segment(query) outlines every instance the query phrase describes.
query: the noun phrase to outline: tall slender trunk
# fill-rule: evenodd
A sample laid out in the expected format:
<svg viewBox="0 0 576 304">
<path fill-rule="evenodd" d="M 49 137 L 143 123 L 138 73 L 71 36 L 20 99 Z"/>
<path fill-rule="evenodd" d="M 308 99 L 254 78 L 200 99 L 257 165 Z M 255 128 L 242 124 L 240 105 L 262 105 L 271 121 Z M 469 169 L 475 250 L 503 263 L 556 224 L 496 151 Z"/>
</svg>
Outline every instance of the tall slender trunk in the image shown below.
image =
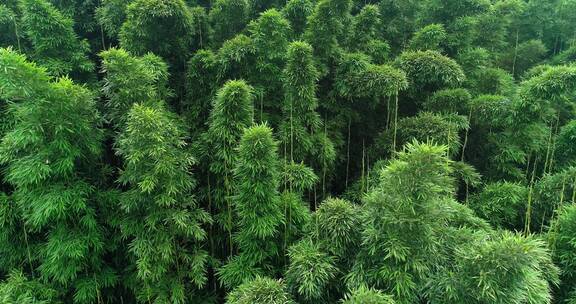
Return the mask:
<svg viewBox="0 0 576 304">
<path fill-rule="evenodd" d="M 386 130 L 389 130 L 390 126 L 390 115 L 391 117 L 390 108 L 390 96 L 387 96 L 386 99 L 387 114 L 386 119 Z"/>
<path fill-rule="evenodd" d="M 469 131 L 471 127 L 471 120 L 472 112 L 472 108 L 469 109 L 468 120 L 468 127 L 465 132 L 464 142 L 463 142 L 461 154 L 461 161 L 464 162 L 465 160 L 465 152 L 468 140 Z"/>
<path fill-rule="evenodd" d="M 210 176 L 210 172 L 208 172 L 207 175 L 208 198 L 208 211 L 210 215 L 210 216 L 214 216 L 212 208 L 212 198 L 211 187 Z M 211 256 L 215 256 L 214 249 L 214 237 L 213 224 L 211 221 L 209 225 L 210 252 Z"/>
<path fill-rule="evenodd" d="M 519 41 L 519 30 L 517 27 L 516 32 L 516 36 L 514 54 L 512 66 L 512 76 L 516 77 L 515 76 L 515 70 L 517 58 L 517 54 Z"/>
<path fill-rule="evenodd" d="M 102 46 L 103 50 L 106 50 L 105 39 L 105 37 L 103 27 L 104 26 L 100 25 L 100 33 Z"/>
<path fill-rule="evenodd" d="M 326 196 L 326 180 L 327 168 L 327 164 L 325 160 L 323 160 L 323 165 L 322 163 L 323 168 L 322 187 L 322 198 L 323 200 Z M 325 118 L 323 124 L 324 122 L 324 135 L 327 139 L 328 138 L 327 127 L 327 118 L 326 113 Z"/>
<path fill-rule="evenodd" d="M 525 176 L 525 179 L 529 179 L 530 175 L 530 163 L 532 154 L 531 152 L 528 154 L 526 168 L 524 176 Z"/>
<path fill-rule="evenodd" d="M 534 164 L 531 178 L 529 186 L 528 199 L 526 212 L 525 217 L 525 224 L 524 231 L 526 235 L 530 234 L 530 230 L 532 211 L 532 207 L 533 191 L 534 183 L 536 172 L 538 161 L 538 157 L 534 160 Z"/>
<path fill-rule="evenodd" d="M 263 98 L 261 94 L 259 94 L 260 104 L 260 123 L 264 122 L 263 121 Z"/>
<path fill-rule="evenodd" d="M 450 158 L 451 144 L 451 139 L 450 141 L 451 133 L 451 119 L 449 115 L 448 117 L 448 123 L 449 125 L 447 129 L 446 138 L 447 152 L 448 158 Z"/>
<path fill-rule="evenodd" d="M 572 188 L 573 186 L 572 197 L 572 204 L 575 204 L 576 202 L 576 177 L 573 182 Z"/>
<path fill-rule="evenodd" d="M 20 37 L 18 29 L 18 25 L 15 17 L 13 21 L 14 25 L 15 35 L 16 36 L 18 48 L 19 52 L 22 52 Z"/>
<path fill-rule="evenodd" d="M 361 177 L 361 186 L 360 193 L 362 193 L 363 194 L 365 190 L 365 143 L 363 138 L 362 145 L 362 152 Z"/>
<path fill-rule="evenodd" d="M 32 278 L 34 278 L 35 277 L 34 272 L 34 270 L 32 262 L 31 253 L 28 239 L 28 235 L 25 224 L 23 223 L 22 227 L 23 229 L 24 238 L 27 252 L 27 256 L 30 269 Z"/>
<path fill-rule="evenodd" d="M 370 162 L 369 153 L 366 153 L 367 165 L 366 176 L 367 174 L 366 181 L 366 191 L 367 193 L 370 192 Z"/>
<path fill-rule="evenodd" d="M 199 17 L 198 20 L 199 18 L 198 22 L 199 26 L 198 25 L 199 31 L 199 45 L 200 49 L 201 49 L 205 48 L 203 46 L 203 34 L 202 30 L 201 21 Z"/>
<path fill-rule="evenodd" d="M 556 241 L 556 235 L 557 221 L 556 217 L 552 217 L 551 223 L 550 224 L 550 228 L 549 232 L 551 243 L 550 249 L 552 254 L 554 253 Z M 563 205 L 565 188 L 566 184 L 566 180 L 564 179 L 563 179 L 559 204 L 555 205 L 554 210 L 555 211 L 561 206 Z M 543 222 L 542 225 L 543 227 Z"/>
<path fill-rule="evenodd" d="M 294 159 L 293 154 L 294 149 L 293 122 L 293 104 L 291 100 L 290 107 L 290 162 L 293 163 L 294 163 Z"/>
<path fill-rule="evenodd" d="M 230 256 L 231 258 L 234 254 L 233 248 L 232 229 L 233 222 L 232 219 L 232 208 L 230 200 L 231 192 L 228 174 L 228 169 L 226 165 L 225 166 L 224 170 L 225 168 L 224 184 L 226 192 L 226 196 L 225 201 L 226 199 L 227 217 L 227 225 L 229 251 Z"/>
<path fill-rule="evenodd" d="M 396 152 L 397 131 L 398 112 L 399 108 L 398 103 L 398 90 L 395 95 L 395 99 L 394 116 L 394 124 L 393 143 L 393 152 Z"/>
<path fill-rule="evenodd" d="M 348 127 L 347 146 L 347 156 L 346 169 L 345 186 L 348 187 L 349 172 L 350 158 L 350 147 L 351 129 L 351 117 L 349 117 L 348 123 Z"/>
<path fill-rule="evenodd" d="M 553 133 L 553 126 L 551 123 L 550 128 L 549 137 L 547 142 L 546 155 L 543 169 L 543 173 L 544 175 L 547 171 L 548 164 L 550 155 L 551 148 L 551 144 Z"/>
<path fill-rule="evenodd" d="M 548 170 L 549 173 L 551 173 L 553 169 L 554 159 L 555 159 L 554 156 L 556 152 L 556 143 L 557 137 L 559 130 L 559 118 L 560 114 L 558 114 L 554 128 L 554 135 L 552 139 L 552 145 L 549 163 Z"/>
</svg>

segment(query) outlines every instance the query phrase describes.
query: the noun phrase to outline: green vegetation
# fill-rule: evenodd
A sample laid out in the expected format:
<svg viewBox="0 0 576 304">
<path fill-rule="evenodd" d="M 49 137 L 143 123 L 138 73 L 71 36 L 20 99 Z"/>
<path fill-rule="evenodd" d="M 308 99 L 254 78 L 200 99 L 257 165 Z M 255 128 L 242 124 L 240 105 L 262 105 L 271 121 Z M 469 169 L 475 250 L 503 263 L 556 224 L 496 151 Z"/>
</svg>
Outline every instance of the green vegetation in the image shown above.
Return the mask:
<svg viewBox="0 0 576 304">
<path fill-rule="evenodd" d="M 4 0 L 0 5 L 0 304 L 205 304 L 217 303 L 238 304 L 576 304 L 576 0 L 215 0 Z"/>
</svg>

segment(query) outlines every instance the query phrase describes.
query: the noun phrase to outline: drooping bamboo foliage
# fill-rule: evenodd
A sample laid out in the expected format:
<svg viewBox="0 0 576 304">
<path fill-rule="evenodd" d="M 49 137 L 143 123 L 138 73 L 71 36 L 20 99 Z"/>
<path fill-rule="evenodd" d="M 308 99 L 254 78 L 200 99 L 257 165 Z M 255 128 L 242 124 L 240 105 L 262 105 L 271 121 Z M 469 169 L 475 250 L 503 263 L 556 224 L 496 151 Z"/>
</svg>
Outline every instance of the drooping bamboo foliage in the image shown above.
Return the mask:
<svg viewBox="0 0 576 304">
<path fill-rule="evenodd" d="M 575 302 L 572 205 L 576 202 L 575 132 L 576 68 L 576 0 L 527 1 L 519 0 L 285 0 L 103 0 L 99 1 L 5 0 L 0 5 L 0 303 L 72 303 L 76 304 L 141 303 L 441 303 L 560 304 Z"/>
<path fill-rule="evenodd" d="M 285 158 L 292 162 L 304 162 L 314 167 L 319 171 L 323 168 L 331 166 L 334 159 L 334 154 L 330 139 L 322 131 L 322 121 L 317 111 L 318 104 L 316 94 L 316 84 L 318 77 L 318 73 L 314 65 L 312 54 L 312 49 L 306 42 L 294 42 L 289 45 L 287 55 L 287 64 L 283 76 L 285 92 L 285 98 L 282 111 L 284 117 L 279 127 L 284 148 Z"/>
<path fill-rule="evenodd" d="M 185 148 L 183 129 L 173 115 L 166 111 L 162 102 L 148 105 L 135 103 L 128 114 L 126 126 L 117 139 L 117 153 L 124 159 L 125 167 L 119 178 L 119 182 L 130 188 L 120 197 L 120 206 L 124 212 L 120 229 L 125 239 L 129 240 L 128 250 L 131 255 L 136 279 L 133 286 L 136 296 L 141 301 L 165 301 L 183 302 L 190 296 L 183 292 L 191 287 L 202 288 L 206 282 L 206 266 L 208 255 L 202 243 L 208 235 L 202 225 L 211 222 L 210 215 L 196 205 L 192 192 L 196 182 L 189 170 L 194 160 Z"/>
<path fill-rule="evenodd" d="M 442 204 L 444 196 L 448 196 L 453 192 L 453 188 L 445 186 L 451 184 L 451 174 L 450 161 L 445 158 L 446 148 L 415 144 L 407 145 L 407 150 L 399 154 L 398 159 L 389 165 L 381 174 L 381 184 L 364 198 L 367 211 L 362 236 L 366 245 L 361 247 L 348 279 L 348 284 L 360 287 L 363 283 L 388 291 L 403 303 L 408 303 L 417 297 L 418 282 L 428 276 L 438 248 L 438 232 L 444 219 L 437 213 L 439 209 L 437 204 Z M 418 179 L 414 174 L 415 170 L 419 172 Z"/>
<path fill-rule="evenodd" d="M 93 71 L 94 65 L 88 58 L 89 46 L 87 41 L 79 39 L 73 28 L 73 21 L 69 18 L 65 16 L 53 6 L 50 2 L 43 0 L 23 0 L 18 2 L 18 7 L 21 12 L 21 25 L 27 39 L 31 43 L 33 50 L 31 58 L 48 69 L 49 73 L 54 76 L 63 76 L 68 74 L 72 75 L 76 78 L 86 80 L 86 76 Z"/>
<path fill-rule="evenodd" d="M 576 269 L 574 253 L 574 248 L 575 230 L 574 223 L 575 209 L 573 204 L 559 209 L 557 223 L 555 223 L 555 228 L 549 235 L 549 239 L 551 243 L 551 249 L 553 252 L 553 257 L 555 261 L 562 269 L 561 277 L 563 282 L 559 289 L 559 300 L 564 300 L 573 299 L 574 295 L 573 294 L 575 289 L 573 276 L 574 277 Z"/>
<path fill-rule="evenodd" d="M 1 239 L 8 242 L 6 249 L 23 248 L 27 254 L 10 257 L 23 259 L 12 263 L 27 265 L 29 271 L 60 286 L 71 286 L 74 294 L 81 301 L 91 301 L 97 296 L 91 290 L 112 286 L 117 278 L 113 270 L 108 267 L 102 258 L 105 252 L 104 242 L 107 236 L 97 215 L 102 206 L 94 198 L 96 190 L 89 177 L 90 163 L 96 160 L 101 152 L 102 131 L 100 127 L 100 116 L 96 109 L 92 92 L 67 78 L 52 79 L 45 69 L 29 62 L 21 55 L 3 48 L 0 52 L 0 82 L 4 88 L 0 97 L 6 100 L 19 101 L 24 103 L 12 103 L 9 110 L 14 116 L 15 122 L 13 128 L 3 136 L 0 147 L 0 162 L 5 168 L 4 180 L 14 188 L 10 199 L 3 199 L 3 219 L 8 220 L 6 230 L 20 228 L 23 234 L 6 235 Z M 19 219 L 5 217 L 19 214 Z M 16 281 L 19 274 L 13 274 Z M 7 71 L 19 71 L 14 74 Z M 14 253 L 6 252 L 9 256 Z"/>
<path fill-rule="evenodd" d="M 368 288 L 364 286 L 362 286 L 350 292 L 342 303 L 349 304 L 367 303 L 376 304 L 394 304 L 395 302 L 391 296 L 382 293 L 381 291 Z"/>
<path fill-rule="evenodd" d="M 106 109 L 107 119 L 118 128 L 122 128 L 127 119 L 127 115 L 134 103 L 147 103 L 163 99 L 168 96 L 169 93 L 166 87 L 168 78 L 168 73 L 166 64 L 159 58 L 151 53 L 139 58 L 132 56 L 127 52 L 122 49 L 111 49 L 100 53 L 102 64 L 102 71 L 105 75 L 103 88 L 102 90 L 104 95 L 108 100 L 106 104 Z"/>
<path fill-rule="evenodd" d="M 120 30 L 119 35 L 120 46 L 136 55 L 143 55 L 148 52 L 152 52 L 161 57 L 169 63 L 174 71 L 180 71 L 186 59 L 187 50 L 191 47 L 192 38 L 190 34 L 194 28 L 194 22 L 190 10 L 183 0 L 140 0 L 129 3 L 126 7 L 126 18 Z"/>
<path fill-rule="evenodd" d="M 510 232 L 506 232 L 489 240 L 485 236 L 472 234 L 454 250 L 454 256 L 448 261 L 451 265 L 431 281 L 431 293 L 432 303 L 499 303 L 530 302 L 551 303 L 550 287 L 558 281 L 558 269 L 553 265 L 550 253 L 545 246 L 544 242 L 531 236 L 525 237 Z M 506 291 L 507 296 L 503 297 L 498 295 L 499 291 Z"/>
<path fill-rule="evenodd" d="M 295 303 L 285 289 L 283 282 L 264 277 L 258 277 L 253 281 L 242 284 L 233 292 L 229 294 L 226 303 L 229 304 L 291 304 Z"/>
<path fill-rule="evenodd" d="M 238 33 L 241 32 L 248 22 L 249 12 L 248 2 L 244 0 L 220 0 L 214 2 L 213 7 L 210 11 L 209 16 L 212 31 L 211 36 L 212 42 L 218 46 Z"/>
<path fill-rule="evenodd" d="M 232 257 L 217 273 L 226 287 L 235 287 L 246 281 L 261 275 L 272 274 L 273 264 L 278 257 L 280 246 L 275 240 L 279 235 L 280 227 L 285 220 L 279 194 L 280 172 L 280 165 L 277 148 L 277 143 L 272 136 L 272 131 L 267 125 L 256 125 L 245 130 L 238 147 L 238 156 L 237 163 L 234 169 L 235 193 L 234 191 L 235 212 L 238 219 L 238 231 L 234 238 L 238 244 L 238 255 Z"/>
<path fill-rule="evenodd" d="M 291 247 L 288 254 L 290 261 L 290 265 L 286 273 L 286 278 L 288 285 L 294 289 L 294 293 L 301 297 L 303 302 L 308 302 L 321 301 L 325 298 L 325 294 L 331 281 L 334 280 L 338 269 L 334 266 L 335 262 L 335 258 L 325 253 L 311 240 L 304 240 Z"/>
<path fill-rule="evenodd" d="M 226 255 L 230 256 L 234 253 L 233 231 L 236 218 L 233 211 L 234 179 L 234 169 L 238 160 L 238 155 L 236 148 L 245 129 L 251 126 L 254 114 L 253 103 L 253 88 L 243 81 L 229 81 L 218 91 L 210 115 L 208 129 L 204 135 L 206 149 L 203 153 L 209 162 L 210 182 L 209 196 L 212 204 L 209 208 L 211 213 L 215 215 L 215 219 L 221 229 L 227 233 L 226 242 L 218 245 L 224 246 Z"/>
</svg>

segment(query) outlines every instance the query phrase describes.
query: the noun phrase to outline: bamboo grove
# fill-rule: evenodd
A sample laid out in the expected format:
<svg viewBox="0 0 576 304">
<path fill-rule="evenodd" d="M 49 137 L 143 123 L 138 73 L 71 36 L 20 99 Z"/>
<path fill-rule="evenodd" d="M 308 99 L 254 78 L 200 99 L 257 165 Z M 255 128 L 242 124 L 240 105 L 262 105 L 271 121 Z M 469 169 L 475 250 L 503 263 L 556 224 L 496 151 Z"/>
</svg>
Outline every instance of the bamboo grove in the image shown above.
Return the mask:
<svg viewBox="0 0 576 304">
<path fill-rule="evenodd" d="M 345 304 L 576 304 L 576 0 L 3 0 L 0 4 L 0 304 L 112 303 Z"/>
</svg>

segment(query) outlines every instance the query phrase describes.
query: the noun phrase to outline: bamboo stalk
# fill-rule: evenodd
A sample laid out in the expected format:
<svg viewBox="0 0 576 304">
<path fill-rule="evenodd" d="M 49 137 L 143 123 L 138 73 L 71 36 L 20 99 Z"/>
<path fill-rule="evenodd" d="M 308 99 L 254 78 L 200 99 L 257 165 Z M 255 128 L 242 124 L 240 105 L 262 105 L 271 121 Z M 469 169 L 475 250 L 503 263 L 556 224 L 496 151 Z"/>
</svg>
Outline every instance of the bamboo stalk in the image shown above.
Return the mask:
<svg viewBox="0 0 576 304">
<path fill-rule="evenodd" d="M 530 163 L 532 154 L 530 153 L 529 152 L 527 159 L 526 171 L 524 175 L 526 179 L 528 179 L 530 175 Z"/>
<path fill-rule="evenodd" d="M 363 195 L 365 188 L 364 190 L 365 184 L 365 143 L 363 138 L 362 147 L 362 158 L 361 163 L 362 161 L 361 176 L 361 186 L 360 193 L 362 193 Z"/>
<path fill-rule="evenodd" d="M 210 172 L 208 172 L 207 177 L 208 197 L 208 211 L 211 216 L 213 216 L 212 203 L 211 183 L 210 180 Z M 213 224 L 212 221 L 209 225 L 210 250 L 211 256 L 214 256 L 214 237 Z"/>
<path fill-rule="evenodd" d="M 390 126 L 390 96 L 387 96 L 386 99 L 387 114 L 386 121 L 386 130 L 389 130 Z"/>
<path fill-rule="evenodd" d="M 530 234 L 531 217 L 531 213 L 533 189 L 536 172 L 538 160 L 538 158 L 536 158 L 534 162 L 534 163 L 531 180 L 530 182 L 528 195 L 528 199 L 525 222 L 525 233 L 526 235 Z"/>
<path fill-rule="evenodd" d="M 572 198 L 572 202 L 573 204 L 576 203 L 576 177 L 573 182 L 572 188 L 573 186 Z"/>
<path fill-rule="evenodd" d="M 468 123 L 469 125 L 465 132 L 464 143 L 463 141 L 461 156 L 461 161 L 464 162 L 465 160 L 465 152 L 468 140 L 469 131 L 471 127 L 471 121 L 472 111 L 472 107 L 470 107 L 468 117 Z"/>
<path fill-rule="evenodd" d="M 17 42 L 19 52 L 22 52 L 21 45 L 20 37 L 18 29 L 18 25 L 15 17 L 13 20 Z"/>
<path fill-rule="evenodd" d="M 367 182 L 366 186 L 367 192 L 370 192 L 370 164 L 369 153 L 366 154 L 367 162 L 367 176 L 366 180 Z"/>
<path fill-rule="evenodd" d="M 351 128 L 351 117 L 349 117 L 348 124 L 348 128 L 347 147 L 347 156 L 346 169 L 345 186 L 348 187 L 349 172 L 350 156 L 350 146 Z"/>
<path fill-rule="evenodd" d="M 322 193 L 322 198 L 323 200 L 326 196 L 326 181 L 327 165 L 325 160 L 324 159 L 322 166 L 323 166 L 323 170 Z M 328 139 L 327 126 L 327 114 L 325 115 L 324 124 L 324 134 Z"/>
<path fill-rule="evenodd" d="M 563 179 L 562 187 L 561 192 L 560 202 L 554 209 L 554 213 L 557 215 L 551 218 L 553 219 L 551 220 L 549 233 L 551 237 L 551 244 L 550 249 L 552 254 L 554 254 L 556 241 L 556 234 L 558 210 L 558 206 L 562 206 L 564 198 L 565 186 L 566 186 L 565 179 Z"/>
<path fill-rule="evenodd" d="M 34 270 L 31 257 L 31 253 L 29 244 L 27 231 L 25 225 L 25 223 L 23 223 L 22 227 L 23 229 L 25 244 L 26 245 L 28 261 L 30 268 L 32 278 L 34 278 L 35 277 L 34 272 Z"/>
<path fill-rule="evenodd" d="M 230 200 L 230 188 L 228 176 L 228 170 L 225 164 L 225 178 L 224 180 L 226 192 L 226 199 L 225 197 L 227 208 L 227 225 L 229 244 L 229 252 L 230 256 L 233 256 L 233 250 L 232 229 L 232 210 Z"/>
<path fill-rule="evenodd" d="M 106 50 L 105 39 L 103 28 L 103 27 L 104 26 L 100 25 L 101 42 L 102 44 L 103 50 Z"/>
<path fill-rule="evenodd" d="M 294 148 L 293 137 L 293 103 L 291 99 L 290 104 L 290 160 L 292 164 L 294 163 L 293 152 Z"/>
<path fill-rule="evenodd" d="M 514 53 L 513 61 L 512 66 L 512 76 L 516 77 L 515 76 L 515 68 L 517 59 L 517 55 L 519 39 L 519 30 L 517 27 L 516 32 L 516 37 Z"/>
<path fill-rule="evenodd" d="M 559 119 L 560 114 L 558 113 L 555 126 L 554 129 L 554 135 L 552 139 L 553 143 L 552 142 L 552 147 L 549 164 L 548 171 L 550 173 L 552 172 L 554 161 L 554 155 L 556 152 L 556 141 L 559 130 Z"/>
<path fill-rule="evenodd" d="M 393 143 L 393 152 L 396 152 L 397 131 L 398 110 L 398 92 L 397 90 L 395 97 L 395 105 L 394 120 L 394 124 Z"/>
<path fill-rule="evenodd" d="M 547 144 L 546 156 L 543 170 L 543 174 L 545 174 L 547 169 L 550 154 L 552 137 L 553 133 L 553 127 L 551 124 L 550 128 L 549 137 L 548 139 Z"/>
</svg>

